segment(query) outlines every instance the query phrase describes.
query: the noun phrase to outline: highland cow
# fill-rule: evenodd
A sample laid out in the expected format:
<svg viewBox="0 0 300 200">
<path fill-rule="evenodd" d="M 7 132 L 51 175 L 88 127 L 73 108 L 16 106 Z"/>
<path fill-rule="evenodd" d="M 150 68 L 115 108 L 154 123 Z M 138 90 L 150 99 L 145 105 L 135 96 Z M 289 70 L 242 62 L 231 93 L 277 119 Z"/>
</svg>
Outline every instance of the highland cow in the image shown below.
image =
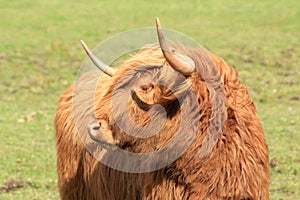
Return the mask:
<svg viewBox="0 0 300 200">
<path fill-rule="evenodd" d="M 85 74 L 61 96 L 56 113 L 55 123 L 57 139 L 57 159 L 58 181 L 61 199 L 84 199 L 88 200 L 97 199 L 181 199 L 269 199 L 269 183 L 268 150 L 261 124 L 254 103 L 248 93 L 246 86 L 240 83 L 237 72 L 221 58 L 202 48 L 190 48 L 166 42 L 157 18 L 157 28 L 159 43 L 142 48 L 138 53 L 122 63 L 118 71 L 105 65 L 97 59 L 83 42 L 84 47 L 93 62 L 109 75 L 98 81 L 100 73 L 90 72 Z M 134 161 L 128 152 L 138 156 Z M 160 152 L 155 155 L 151 152 Z"/>
</svg>

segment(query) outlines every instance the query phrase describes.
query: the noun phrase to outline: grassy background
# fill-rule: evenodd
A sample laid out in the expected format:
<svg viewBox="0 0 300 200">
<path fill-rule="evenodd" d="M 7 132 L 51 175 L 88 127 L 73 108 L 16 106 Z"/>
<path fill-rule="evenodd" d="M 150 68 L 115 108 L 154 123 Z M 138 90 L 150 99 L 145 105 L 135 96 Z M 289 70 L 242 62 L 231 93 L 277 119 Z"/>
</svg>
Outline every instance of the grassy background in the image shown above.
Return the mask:
<svg viewBox="0 0 300 200">
<path fill-rule="evenodd" d="M 269 145 L 270 152 L 272 180 L 270 191 L 272 199 L 300 199 L 300 136 L 299 132 L 300 122 L 300 22 L 300 1 L 296 0 L 285 1 L 281 0 L 227 1 L 218 0 L 202 1 L 154 1 L 106 1 L 92 0 L 88 1 L 30 0 L 0 0 L 0 7 L 0 172 L 0 199 L 58 199 L 55 148 L 55 135 L 53 125 L 53 120 L 57 102 L 60 95 L 75 78 L 77 70 L 85 56 L 79 42 L 83 37 L 91 47 L 119 32 L 136 28 L 154 26 L 156 16 L 160 17 L 163 27 L 183 32 L 222 57 L 239 71 L 240 79 L 246 84 L 257 105 Z"/>
</svg>

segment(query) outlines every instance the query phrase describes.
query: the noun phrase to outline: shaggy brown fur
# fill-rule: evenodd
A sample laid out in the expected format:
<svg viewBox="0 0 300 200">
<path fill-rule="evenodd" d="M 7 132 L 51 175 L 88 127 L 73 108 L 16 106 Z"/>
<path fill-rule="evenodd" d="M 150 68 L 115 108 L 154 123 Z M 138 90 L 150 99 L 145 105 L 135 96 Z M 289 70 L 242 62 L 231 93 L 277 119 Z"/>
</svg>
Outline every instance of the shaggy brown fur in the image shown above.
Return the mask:
<svg viewBox="0 0 300 200">
<path fill-rule="evenodd" d="M 120 67 L 120 71 L 112 78 L 104 78 L 97 84 L 99 74 L 91 72 L 84 75 L 62 95 L 58 105 L 55 121 L 57 137 L 57 160 L 60 194 L 62 199 L 181 199 L 269 199 L 268 187 L 269 183 L 268 150 L 261 125 L 257 115 L 255 106 L 244 85 L 240 84 L 237 72 L 219 57 L 203 49 L 188 49 L 181 47 L 175 47 L 180 51 L 194 60 L 197 71 L 185 79 L 169 66 L 157 45 L 141 50 L 138 54 L 123 63 Z M 177 160 L 158 170 L 145 173 L 126 173 L 106 166 L 93 157 L 103 160 L 113 158 L 113 152 L 109 152 L 103 149 L 90 139 L 86 130 L 87 124 L 94 120 L 94 108 L 97 121 L 105 120 L 110 128 L 114 143 L 124 150 L 137 153 L 144 153 L 157 151 L 162 149 L 176 136 L 176 143 L 171 148 L 179 148 L 191 141 L 189 147 Z M 135 87 L 149 83 L 149 79 L 151 83 L 166 82 L 173 84 L 175 89 L 171 92 L 166 88 L 154 84 L 153 103 L 163 105 L 167 114 L 167 120 L 161 129 L 154 136 L 147 138 L 143 138 L 148 132 L 138 130 L 131 124 L 137 124 L 143 127 L 160 121 L 164 116 L 158 114 L 151 118 L 149 112 L 149 105 L 142 101 L 142 95 L 138 93 L 127 101 L 123 98 L 125 86 L 137 91 Z M 183 112 L 198 116 L 199 121 L 195 137 L 191 137 L 189 129 L 175 136 L 180 129 Z M 171 151 L 158 160 L 149 159 L 147 163 L 138 163 L 143 167 L 162 163 L 177 154 Z M 216 126 L 225 120 L 223 130 L 210 133 L 209 126 L 212 122 L 212 117 L 216 118 Z M 129 168 L 139 164 L 126 162 L 127 156 L 119 153 L 115 158 L 117 164 L 125 164 Z M 187 93 L 191 88 L 196 95 L 199 104 L 193 103 Z M 183 105 L 190 105 L 187 111 L 181 111 L 179 103 L 174 96 L 181 98 Z M 217 103 L 216 113 L 212 111 L 212 99 Z M 132 122 L 124 121 L 126 112 L 130 117 Z M 208 139 L 205 145 L 205 137 L 212 133 L 212 139 Z M 225 96 L 220 88 L 220 84 L 224 84 Z M 187 127 L 196 121 L 185 121 Z M 125 127 L 127 134 L 118 125 Z M 226 101 L 226 106 L 222 105 L 221 101 Z M 197 116 L 190 118 L 197 121 Z M 201 150 L 207 151 L 204 155 Z M 218 138 L 214 143 L 213 138 Z"/>
</svg>

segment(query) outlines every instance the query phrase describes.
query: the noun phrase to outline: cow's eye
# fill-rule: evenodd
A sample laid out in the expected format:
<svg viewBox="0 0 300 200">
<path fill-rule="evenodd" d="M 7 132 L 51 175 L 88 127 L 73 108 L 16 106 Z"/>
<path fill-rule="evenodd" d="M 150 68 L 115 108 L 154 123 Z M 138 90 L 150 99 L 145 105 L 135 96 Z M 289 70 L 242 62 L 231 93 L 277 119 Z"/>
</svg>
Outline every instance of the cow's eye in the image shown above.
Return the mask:
<svg viewBox="0 0 300 200">
<path fill-rule="evenodd" d="M 140 90 L 144 92 L 148 92 L 152 90 L 154 86 L 152 86 L 154 85 L 150 83 L 148 84 L 147 84 L 140 86 Z"/>
</svg>

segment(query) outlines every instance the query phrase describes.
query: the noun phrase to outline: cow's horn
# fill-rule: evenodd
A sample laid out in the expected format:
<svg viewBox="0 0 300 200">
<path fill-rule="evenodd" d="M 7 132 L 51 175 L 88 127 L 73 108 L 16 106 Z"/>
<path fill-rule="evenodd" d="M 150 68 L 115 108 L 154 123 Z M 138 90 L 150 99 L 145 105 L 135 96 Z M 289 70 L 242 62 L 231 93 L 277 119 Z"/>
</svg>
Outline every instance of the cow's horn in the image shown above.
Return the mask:
<svg viewBox="0 0 300 200">
<path fill-rule="evenodd" d="M 158 18 L 156 18 L 156 25 L 159 42 L 161 49 L 165 58 L 173 68 L 179 72 L 184 75 L 189 75 L 195 71 L 195 64 L 193 60 L 189 57 L 185 55 L 178 53 L 173 53 L 170 49 L 165 39 L 162 31 L 160 22 Z"/>
<path fill-rule="evenodd" d="M 85 43 L 83 40 L 80 40 L 81 43 L 85 51 L 95 65 L 102 71 L 108 75 L 112 77 L 113 76 L 116 74 L 116 70 L 113 68 L 105 64 L 95 56 Z"/>
</svg>

